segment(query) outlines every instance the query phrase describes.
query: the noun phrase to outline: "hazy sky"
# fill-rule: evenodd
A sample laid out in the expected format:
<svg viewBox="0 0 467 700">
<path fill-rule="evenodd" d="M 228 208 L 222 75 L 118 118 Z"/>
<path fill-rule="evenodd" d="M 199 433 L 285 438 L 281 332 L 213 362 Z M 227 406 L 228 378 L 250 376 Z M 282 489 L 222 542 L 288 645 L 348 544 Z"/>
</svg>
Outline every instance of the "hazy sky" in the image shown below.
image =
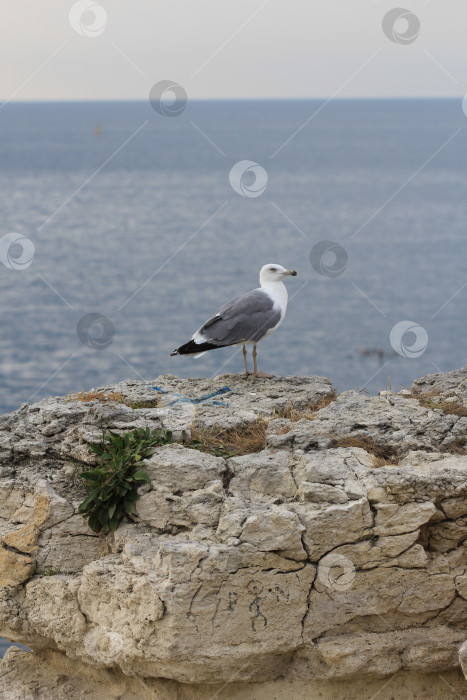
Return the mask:
<svg viewBox="0 0 467 700">
<path fill-rule="evenodd" d="M 153 84 L 166 78 L 180 83 L 191 98 L 231 98 L 298 97 L 463 96 L 467 91 L 467 2 L 463 0 L 400 0 L 410 15 L 388 24 L 394 27 L 393 42 L 383 33 L 382 18 L 399 3 L 385 0 L 119 0 L 80 0 L 79 4 L 66 0 L 20 0 L 3 5 L 0 30 L 0 96 L 1 100 L 100 99 L 146 99 Z M 71 21 L 68 14 L 75 3 Z"/>
</svg>

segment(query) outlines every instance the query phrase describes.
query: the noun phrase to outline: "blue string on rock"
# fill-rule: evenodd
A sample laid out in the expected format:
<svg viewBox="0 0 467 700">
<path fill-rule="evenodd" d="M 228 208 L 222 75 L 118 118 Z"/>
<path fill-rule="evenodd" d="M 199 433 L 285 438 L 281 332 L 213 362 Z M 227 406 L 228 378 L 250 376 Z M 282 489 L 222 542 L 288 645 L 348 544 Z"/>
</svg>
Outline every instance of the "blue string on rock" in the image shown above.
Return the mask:
<svg viewBox="0 0 467 700">
<path fill-rule="evenodd" d="M 186 402 L 194 404 L 199 404 L 213 398 L 213 397 L 224 394 L 232 390 L 226 386 L 217 391 L 203 396 L 199 398 L 192 398 L 176 393 L 168 392 L 160 387 L 154 386 L 151 388 L 163 394 L 169 394 L 180 397 L 166 404 L 169 406 L 172 406 L 177 403 Z M 222 402 L 216 401 L 212 401 L 210 405 L 214 405 L 227 406 L 228 404 Z"/>
</svg>

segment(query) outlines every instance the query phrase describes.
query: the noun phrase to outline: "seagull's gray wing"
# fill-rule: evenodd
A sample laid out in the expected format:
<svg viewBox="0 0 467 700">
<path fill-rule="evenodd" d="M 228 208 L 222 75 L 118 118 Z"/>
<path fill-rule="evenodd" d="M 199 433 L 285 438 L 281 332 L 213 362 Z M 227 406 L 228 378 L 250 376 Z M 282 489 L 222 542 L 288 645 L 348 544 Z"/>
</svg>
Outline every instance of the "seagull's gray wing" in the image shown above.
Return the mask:
<svg viewBox="0 0 467 700">
<path fill-rule="evenodd" d="M 256 289 L 246 294 L 235 298 L 223 305 L 212 318 L 207 321 L 196 333 L 196 342 L 202 341 L 212 343 L 219 346 L 225 346 L 249 341 L 258 342 L 265 334 L 279 323 L 281 316 L 280 309 L 274 307 L 274 302 L 268 294 L 260 289 Z"/>
</svg>

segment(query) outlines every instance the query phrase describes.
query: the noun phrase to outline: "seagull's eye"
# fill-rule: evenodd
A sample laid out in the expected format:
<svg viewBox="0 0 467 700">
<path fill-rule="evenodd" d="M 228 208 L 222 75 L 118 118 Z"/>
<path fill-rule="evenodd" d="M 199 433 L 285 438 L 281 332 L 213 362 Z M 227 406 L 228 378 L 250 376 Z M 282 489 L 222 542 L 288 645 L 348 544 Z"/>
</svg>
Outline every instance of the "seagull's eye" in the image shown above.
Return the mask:
<svg viewBox="0 0 467 700">
<path fill-rule="evenodd" d="M 270 267 L 270 271 L 272 272 L 276 272 L 278 270 L 274 267 Z"/>
</svg>

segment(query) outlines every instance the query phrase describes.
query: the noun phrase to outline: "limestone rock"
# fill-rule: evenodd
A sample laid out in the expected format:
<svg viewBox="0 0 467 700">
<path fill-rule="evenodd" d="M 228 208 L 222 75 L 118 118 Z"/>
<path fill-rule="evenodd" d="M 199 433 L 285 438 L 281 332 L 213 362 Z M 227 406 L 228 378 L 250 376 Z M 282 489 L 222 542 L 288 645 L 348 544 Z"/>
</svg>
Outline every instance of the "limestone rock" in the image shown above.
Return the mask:
<svg viewBox="0 0 467 700">
<path fill-rule="evenodd" d="M 18 551 L 23 554 L 33 554 L 37 553 L 38 549 L 36 545 L 39 534 L 39 529 L 34 524 L 30 524 L 8 533 L 2 536 L 2 541 L 4 545 Z"/>
<path fill-rule="evenodd" d="M 458 435 L 455 427 L 459 422 L 460 433 L 465 433 L 467 426 L 467 420 L 454 415 L 448 415 L 437 409 L 433 410 L 421 406 L 416 399 L 408 399 L 395 395 L 373 397 L 349 391 L 340 395 L 333 403 L 318 411 L 315 420 L 303 419 L 294 424 L 290 424 L 290 431 L 283 433 L 277 421 L 271 422 L 268 431 L 267 446 L 273 448 L 298 448 L 308 451 L 318 449 L 320 450 L 345 444 L 365 445 L 374 443 L 385 449 L 389 456 L 398 456 L 410 450 L 433 449 L 454 443 Z"/>
<path fill-rule="evenodd" d="M 66 649 L 68 645 L 73 645 L 76 639 L 86 634 L 87 628 L 86 620 L 79 606 L 77 595 L 80 585 L 80 578 L 56 574 L 34 579 L 26 585 L 25 609 L 28 615 L 28 623 L 36 638 L 41 641 L 40 646 L 52 646 L 56 643 L 61 649 Z"/>
<path fill-rule="evenodd" d="M 412 458 L 412 452 L 398 464 L 383 466 L 371 472 L 371 484 L 380 494 L 384 494 L 384 500 L 402 504 L 408 502 L 430 501 L 440 504 L 441 508 L 444 501 L 453 498 L 467 498 L 467 484 L 466 475 L 467 459 L 466 455 L 451 454 L 439 455 L 433 459 L 427 458 L 422 463 L 419 456 Z"/>
<path fill-rule="evenodd" d="M 459 650 L 459 658 L 463 672 L 467 680 L 467 641 L 464 641 Z"/>
<path fill-rule="evenodd" d="M 365 498 L 340 505 L 332 505 L 322 508 L 314 507 L 310 504 L 294 504 L 295 511 L 304 527 L 303 542 L 310 560 L 316 562 L 324 555 L 339 545 L 351 541 L 355 541 L 370 536 L 373 523 L 373 516 L 368 502 Z"/>
<path fill-rule="evenodd" d="M 121 393 L 127 403 L 81 402 L 75 398 L 50 398 L 0 418 L 0 633 L 33 648 L 33 654 L 10 650 L 0 672 L 0 698 L 23 700 L 40 689 L 53 700 L 83 697 L 138 698 L 153 691 L 173 700 L 197 683 L 219 688 L 229 682 L 267 683 L 282 676 L 287 681 L 328 682 L 370 675 L 391 678 L 391 674 L 436 670 L 446 674 L 459 667 L 458 649 L 464 640 L 467 621 L 467 459 L 461 447 L 467 424 L 464 417 L 425 407 L 409 395 L 386 394 L 375 398 L 347 391 L 335 399 L 329 381 L 319 377 L 254 380 L 226 375 L 215 379 L 179 380 L 168 375 L 149 382 L 128 381 L 99 389 L 105 393 Z M 77 511 L 84 494 L 74 466 L 96 463 L 88 443 L 100 439 L 102 422 L 120 433 L 138 427 L 187 430 L 195 417 L 200 430 L 214 425 L 240 428 L 260 418 L 268 420 L 267 443 L 259 453 L 222 458 L 173 443 L 157 449 L 143 465 L 152 482 L 141 486 L 135 512 L 112 535 L 95 535 Z M 418 384 L 456 401 L 467 398 L 467 370 L 423 379 Z M 32 658 L 49 670 L 32 671 Z M 331 403 L 309 414 L 323 398 Z M 225 386 L 230 390 L 210 397 Z"/>
<path fill-rule="evenodd" d="M 230 470 L 230 492 L 234 495 L 261 502 L 273 501 L 278 498 L 293 498 L 297 490 L 297 486 L 294 480 L 292 472 L 293 461 L 287 453 L 284 454 L 265 450 L 257 454 L 235 457 L 228 460 L 228 466 Z"/>
<path fill-rule="evenodd" d="M 379 656 L 373 652 L 374 664 L 365 663 L 372 650 L 375 651 L 375 636 L 357 636 L 354 645 L 346 644 L 354 659 L 359 655 L 360 673 L 350 672 L 342 681 L 312 679 L 310 666 L 305 663 L 300 668 L 298 656 L 294 676 L 257 683 L 242 683 L 233 678 L 229 683 L 211 684 L 182 683 L 161 678 L 156 679 L 125 675 L 118 669 L 98 669 L 71 659 L 56 651 L 48 650 L 29 653 L 12 646 L 1 664 L 0 689 L 2 700 L 85 700 L 207 700 L 263 700 L 292 698 L 302 700 L 318 697 L 322 700 L 358 700 L 373 697 L 383 700 L 417 698 L 425 700 L 438 700 L 452 695 L 462 697 L 465 692 L 465 679 L 460 669 L 430 673 L 415 671 L 402 671 L 388 678 L 376 673 L 372 678 L 365 673 L 365 668 L 385 667 L 389 665 L 395 669 L 400 665 L 397 659 L 397 639 L 389 639 L 379 647 Z M 432 656 L 425 661 L 439 662 L 449 641 L 445 637 L 439 641 L 437 658 Z"/>
<path fill-rule="evenodd" d="M 34 564 L 32 558 L 8 549 L 3 546 L 0 549 L 0 588 L 16 587 L 28 580 L 34 571 Z"/>
<path fill-rule="evenodd" d="M 394 632 L 389 627 L 377 634 L 367 633 L 358 629 L 350 634 L 329 639 L 325 637 L 320 640 L 315 647 L 301 649 L 295 661 L 301 676 L 313 677 L 317 671 L 321 677 L 331 673 L 331 669 L 339 669 L 339 676 L 346 678 L 372 675 L 387 676 L 388 672 L 395 674 L 403 668 L 418 670 L 429 667 L 435 672 L 456 665 L 457 649 L 463 634 L 441 626 L 430 629 L 430 640 L 425 630 L 412 630 Z M 409 697 L 407 688 L 401 690 L 398 697 L 404 698 Z M 394 698 L 392 686 L 388 698 Z M 426 691 L 419 697 L 429 697 Z M 440 697 L 444 697 L 444 691 L 439 691 Z M 383 683 L 376 693 L 384 689 Z"/>
<path fill-rule="evenodd" d="M 375 524 L 375 534 L 384 536 L 397 535 L 415 531 L 422 525 L 428 522 L 436 512 L 436 506 L 432 503 L 428 501 L 420 503 L 409 503 L 404 505 L 392 504 L 378 504 Z"/>
<path fill-rule="evenodd" d="M 217 525 L 224 495 L 223 480 L 226 469 L 225 460 L 193 449 L 187 449 L 180 445 L 172 444 L 158 449 L 142 466 L 151 478 L 151 488 L 145 491 L 137 503 L 135 514 L 140 520 L 160 529 L 171 527 L 189 527 L 197 524 L 201 524 L 213 527 Z"/>
<path fill-rule="evenodd" d="M 427 375 L 420 379 L 416 379 L 412 385 L 412 393 L 414 390 L 424 394 L 429 394 L 434 401 L 437 399 L 448 399 L 452 398 L 464 400 L 467 400 L 467 366 L 460 369 L 445 373 L 439 373 Z"/>
<path fill-rule="evenodd" d="M 243 524 L 240 536 L 240 541 L 254 545 L 260 551 L 277 551 L 284 556 L 299 561 L 308 558 L 301 540 L 301 534 L 305 529 L 296 514 L 285 509 L 272 506 L 270 508 L 254 510 L 247 518 Z"/>
<path fill-rule="evenodd" d="M 336 630 L 341 626 L 354 619 L 361 620 L 368 616 L 383 616 L 391 630 L 400 625 L 397 615 L 415 615 L 444 608 L 451 603 L 455 595 L 455 584 L 451 576 L 447 574 L 431 575 L 429 571 L 414 569 L 407 570 L 397 567 L 392 568 L 377 568 L 367 571 L 357 571 L 350 585 L 350 579 L 345 581 L 346 585 L 340 585 L 332 580 L 328 581 L 321 575 L 319 568 L 316 585 L 310 595 L 310 606 L 304 625 L 304 640 L 310 643 L 327 632 L 327 637 L 331 637 L 329 630 Z"/>
</svg>

